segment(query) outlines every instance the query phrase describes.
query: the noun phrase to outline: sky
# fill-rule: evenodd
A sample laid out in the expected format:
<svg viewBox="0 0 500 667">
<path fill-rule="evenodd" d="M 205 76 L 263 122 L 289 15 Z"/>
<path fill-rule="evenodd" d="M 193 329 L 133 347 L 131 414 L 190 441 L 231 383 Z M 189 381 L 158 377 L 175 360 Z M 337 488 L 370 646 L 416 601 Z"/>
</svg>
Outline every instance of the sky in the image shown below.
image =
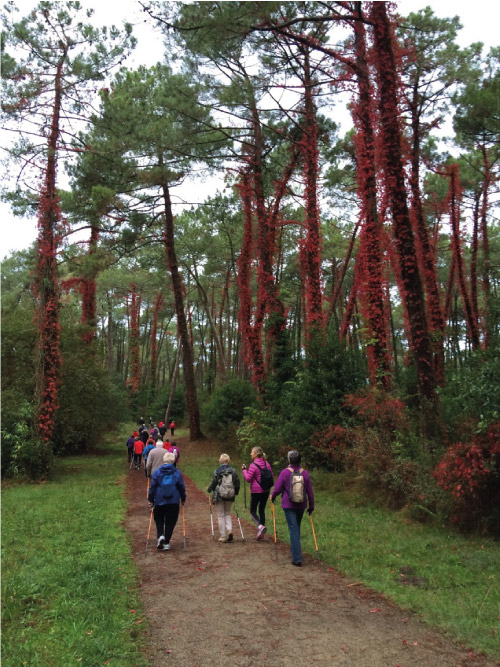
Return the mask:
<svg viewBox="0 0 500 667">
<path fill-rule="evenodd" d="M 432 1 L 410 0 L 398 0 L 398 11 L 403 15 L 416 11 L 430 5 L 436 15 L 443 18 L 458 15 L 464 27 L 458 35 L 457 41 L 462 48 L 480 40 L 485 45 L 484 54 L 493 46 L 500 46 L 500 39 L 498 29 L 500 14 L 500 5 L 493 4 L 490 0 L 478 0 L 474 2 L 462 0 L 451 1 L 447 0 Z M 138 40 L 138 45 L 132 57 L 125 63 L 127 67 L 131 68 L 139 64 L 152 65 L 161 60 L 163 55 L 162 36 L 145 21 L 145 16 L 137 0 L 121 0 L 117 2 L 96 1 L 81 0 L 81 6 L 94 8 L 96 25 L 120 25 L 124 20 L 134 25 L 134 34 Z M 14 251 L 29 247 L 37 237 L 36 218 L 28 219 L 16 218 L 11 214 L 9 206 L 0 201 L 0 257 L 4 257 Z M 18 0 L 15 4 L 20 10 L 20 17 L 24 15 L 38 3 L 31 0 Z"/>
</svg>

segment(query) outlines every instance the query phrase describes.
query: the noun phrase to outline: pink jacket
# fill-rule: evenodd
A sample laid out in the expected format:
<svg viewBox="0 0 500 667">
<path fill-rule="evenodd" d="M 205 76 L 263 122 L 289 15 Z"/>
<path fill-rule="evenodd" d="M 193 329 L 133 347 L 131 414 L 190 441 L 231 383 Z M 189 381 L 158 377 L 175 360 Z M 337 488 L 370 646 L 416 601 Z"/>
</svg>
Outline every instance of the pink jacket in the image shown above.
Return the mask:
<svg viewBox="0 0 500 667">
<path fill-rule="evenodd" d="M 249 465 L 248 469 L 243 469 L 242 472 L 244 477 L 246 481 L 250 483 L 250 493 L 263 493 L 264 491 L 259 484 L 261 473 L 261 471 L 258 466 L 261 468 L 267 467 L 268 469 L 272 471 L 270 464 L 262 458 L 257 458 Z"/>
</svg>

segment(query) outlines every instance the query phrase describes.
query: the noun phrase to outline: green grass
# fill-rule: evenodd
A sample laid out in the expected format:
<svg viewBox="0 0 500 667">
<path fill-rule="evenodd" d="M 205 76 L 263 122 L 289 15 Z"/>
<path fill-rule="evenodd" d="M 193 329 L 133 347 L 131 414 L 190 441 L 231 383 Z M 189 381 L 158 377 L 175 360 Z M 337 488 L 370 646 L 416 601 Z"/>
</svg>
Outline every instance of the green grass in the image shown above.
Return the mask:
<svg viewBox="0 0 500 667">
<path fill-rule="evenodd" d="M 103 453 L 65 459 L 60 463 L 54 479 L 44 484 L 25 484 L 4 488 L 2 495 L 2 659 L 4 666 L 37 665 L 147 665 L 141 650 L 143 646 L 141 636 L 142 621 L 137 582 L 137 571 L 131 556 L 131 546 L 122 523 L 126 507 L 123 491 L 123 460 L 126 455 L 125 442 L 129 431 L 123 430 L 103 444 Z"/>
<path fill-rule="evenodd" d="M 417 614 L 427 623 L 476 651 L 480 651 L 498 660 L 500 656 L 500 544 L 490 539 L 467 538 L 444 528 L 439 528 L 410 521 L 402 514 L 372 507 L 344 486 L 345 476 L 316 471 L 311 475 L 316 499 L 316 508 L 313 518 L 321 559 L 339 571 L 381 593 L 409 612 Z M 212 451 L 209 457 L 193 457 L 189 463 L 183 462 L 182 468 L 204 491 L 217 464 L 219 452 Z M 311 554 L 316 554 L 309 519 L 306 514 L 302 527 L 302 549 Z M 283 511 L 276 511 L 278 536 L 281 540 L 288 541 L 288 532 Z M 238 469 L 242 461 L 234 455 L 232 462 Z M 241 514 L 244 494 L 241 490 L 238 502 Z"/>
</svg>

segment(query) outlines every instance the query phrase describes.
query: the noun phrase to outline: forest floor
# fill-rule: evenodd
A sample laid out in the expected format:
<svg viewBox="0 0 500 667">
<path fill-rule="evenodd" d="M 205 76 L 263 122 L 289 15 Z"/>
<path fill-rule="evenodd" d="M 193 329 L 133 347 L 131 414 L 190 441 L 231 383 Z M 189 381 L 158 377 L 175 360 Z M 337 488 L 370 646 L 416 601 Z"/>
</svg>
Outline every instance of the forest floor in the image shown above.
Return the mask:
<svg viewBox="0 0 500 667">
<path fill-rule="evenodd" d="M 134 558 L 140 570 L 142 598 L 148 626 L 146 632 L 147 658 L 153 667 L 211 667 L 269 665 L 284 667 L 299 665 L 365 667 L 499 667 L 495 663 L 451 641 L 425 625 L 418 619 L 357 582 L 350 581 L 327 565 L 307 554 L 303 554 L 303 568 L 292 567 L 288 543 L 275 544 L 268 510 L 268 532 L 262 541 L 256 541 L 254 524 L 241 516 L 244 511 L 240 502 L 240 520 L 246 540 L 242 540 L 237 520 L 233 518 L 234 543 L 219 543 L 216 517 L 214 512 L 215 540 L 211 532 L 208 496 L 186 477 L 187 500 L 185 506 L 186 543 L 184 547 L 181 513 L 172 539 L 170 551 L 157 551 L 154 521 L 147 551 L 145 547 L 149 520 L 144 471 L 131 470 L 128 475 L 127 497 L 130 504 L 125 525 L 132 538 Z M 188 438 L 176 438 L 183 460 L 202 450 L 217 461 L 218 444 L 207 441 L 190 443 Z"/>
</svg>

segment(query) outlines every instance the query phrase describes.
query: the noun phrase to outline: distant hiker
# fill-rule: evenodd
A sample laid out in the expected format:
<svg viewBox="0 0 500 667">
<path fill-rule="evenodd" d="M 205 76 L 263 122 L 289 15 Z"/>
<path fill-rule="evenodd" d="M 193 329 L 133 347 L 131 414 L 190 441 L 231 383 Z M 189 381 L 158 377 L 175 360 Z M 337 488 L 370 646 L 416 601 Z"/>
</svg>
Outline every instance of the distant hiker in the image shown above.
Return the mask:
<svg viewBox="0 0 500 667">
<path fill-rule="evenodd" d="M 146 445 L 147 440 L 149 439 L 150 435 L 147 429 L 148 428 L 144 428 L 140 434 L 140 437 L 144 445 Z"/>
<path fill-rule="evenodd" d="M 148 476 L 147 473 L 147 459 L 150 451 L 154 449 L 156 445 L 155 441 L 151 438 L 149 438 L 144 449 L 143 453 L 144 469 L 146 477 Z"/>
<path fill-rule="evenodd" d="M 180 456 L 180 453 L 178 447 L 177 447 L 175 442 L 170 443 L 168 440 L 163 444 L 164 449 L 175 454 L 175 463 L 176 467 Z M 166 446 L 168 442 L 169 447 L 166 447 Z"/>
<path fill-rule="evenodd" d="M 139 470 L 141 462 L 142 455 L 144 448 L 144 444 L 140 438 L 136 438 L 134 444 L 134 466 L 136 470 Z"/>
<path fill-rule="evenodd" d="M 174 435 L 176 426 L 174 421 L 172 420 L 169 425 L 170 431 L 172 438 Z"/>
<path fill-rule="evenodd" d="M 153 474 L 148 496 L 149 507 L 154 507 L 153 514 L 157 530 L 157 549 L 162 550 L 169 550 L 171 537 L 178 519 L 180 502 L 184 505 L 186 498 L 185 486 L 181 472 L 174 467 L 174 454 L 166 451 L 163 456 L 163 463 Z"/>
<path fill-rule="evenodd" d="M 160 433 L 158 428 L 154 423 L 153 426 L 151 430 L 150 431 L 150 436 L 156 440 L 160 437 Z"/>
<path fill-rule="evenodd" d="M 300 467 L 301 455 L 297 450 L 288 451 L 288 458 L 289 466 L 281 471 L 273 490 L 271 500 L 273 504 L 277 495 L 282 494 L 281 506 L 284 511 L 289 530 L 292 564 L 296 566 L 302 566 L 302 560 L 300 534 L 301 521 L 305 510 L 311 515 L 314 510 L 314 496 L 310 479 L 308 472 Z"/>
<path fill-rule="evenodd" d="M 207 490 L 208 493 L 213 493 L 212 500 L 216 507 L 217 513 L 219 533 L 220 534 L 219 541 L 224 543 L 233 541 L 231 509 L 236 496 L 239 492 L 240 486 L 240 481 L 237 473 L 235 469 L 229 465 L 230 461 L 229 455 L 225 454 L 221 454 L 219 461 L 220 465 L 214 472 L 211 482 Z"/>
<path fill-rule="evenodd" d="M 144 427 L 145 425 L 145 421 L 143 417 L 140 417 L 138 422 L 140 427 Z"/>
<path fill-rule="evenodd" d="M 126 443 L 128 459 L 128 463 L 130 463 L 133 459 L 134 447 L 134 443 L 138 435 L 137 431 L 134 431 L 130 437 L 128 439 Z"/>
<path fill-rule="evenodd" d="M 256 539 L 261 540 L 266 531 L 265 520 L 265 508 L 273 482 L 272 469 L 265 456 L 261 447 L 254 447 L 251 451 L 252 462 L 247 469 L 245 464 L 242 465 L 242 470 L 245 480 L 250 483 L 250 491 L 251 495 L 250 508 L 250 513 L 258 528 Z"/>
<path fill-rule="evenodd" d="M 153 419 L 150 415 L 149 420 L 149 427 L 152 428 L 153 424 L 154 424 Z"/>
<path fill-rule="evenodd" d="M 161 438 L 163 439 L 167 430 L 167 427 L 163 421 L 161 421 L 160 423 L 159 421 L 158 427 L 160 435 Z"/>
<path fill-rule="evenodd" d="M 171 443 L 167 436 L 167 438 L 164 440 L 163 445 L 164 449 L 167 450 L 171 447 Z"/>
<path fill-rule="evenodd" d="M 162 440 L 158 439 L 156 442 L 156 447 L 149 452 L 146 467 L 146 473 L 147 477 L 152 477 L 153 473 L 163 464 L 163 457 L 165 453 Z"/>
</svg>

